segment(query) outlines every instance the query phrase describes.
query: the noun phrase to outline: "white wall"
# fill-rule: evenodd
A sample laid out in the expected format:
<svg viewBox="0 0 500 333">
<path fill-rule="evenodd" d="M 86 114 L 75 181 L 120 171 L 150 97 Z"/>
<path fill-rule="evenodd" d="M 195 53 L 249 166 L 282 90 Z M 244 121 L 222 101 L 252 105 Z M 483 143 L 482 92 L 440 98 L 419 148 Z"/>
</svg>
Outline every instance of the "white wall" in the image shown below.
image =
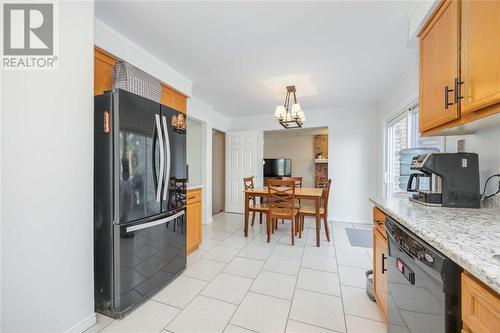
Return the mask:
<svg viewBox="0 0 500 333">
<path fill-rule="evenodd" d="M 202 185 L 203 183 L 202 175 L 203 163 L 203 149 L 202 124 L 199 122 L 188 118 L 186 125 L 188 129 L 186 137 L 187 161 L 189 168 L 189 186 L 198 185 Z"/>
<path fill-rule="evenodd" d="M 140 47 L 135 43 L 127 38 L 98 19 L 95 19 L 95 45 L 124 60 L 153 76 L 177 90 L 188 96 L 192 96 L 192 82 L 184 76 Z"/>
<path fill-rule="evenodd" d="M 303 176 L 303 187 L 315 187 L 315 165 L 314 160 L 315 156 L 314 149 L 314 134 L 303 134 L 295 133 L 294 135 L 272 134 L 264 133 L 264 158 L 290 158 L 292 162 L 292 176 Z"/>
<path fill-rule="evenodd" d="M 333 181 L 332 192 L 330 199 L 329 220 L 344 221 L 358 223 L 369 223 L 371 214 L 368 198 L 376 194 L 376 169 L 372 167 L 377 163 L 377 140 L 375 140 L 377 134 L 376 125 L 377 115 L 375 107 L 365 107 L 363 108 L 352 108 L 317 111 L 306 111 L 307 122 L 304 127 L 307 128 L 328 126 L 329 144 L 329 161 L 328 172 Z M 273 116 L 271 109 L 269 115 L 234 118 L 230 121 L 230 130 L 259 130 L 263 131 L 283 129 Z"/>
<path fill-rule="evenodd" d="M 93 152 L 93 1 L 80 2 L 59 2 L 60 29 L 59 33 L 60 61 L 58 71 L 6 71 L 2 73 L 2 210 L 1 241 L 2 289 L 2 332 L 52 332 L 81 331 L 95 323 L 93 296 L 93 204 L 92 200 Z"/>
<path fill-rule="evenodd" d="M 215 111 L 211 106 L 194 97 L 189 99 L 188 100 L 188 114 L 189 118 L 195 119 L 201 122 L 202 126 L 202 140 L 203 146 L 202 163 L 203 197 L 203 214 L 202 218 L 204 224 L 212 223 L 212 148 L 212 129 L 216 129 L 223 132 L 227 132 L 229 125 L 229 119 Z"/>
</svg>

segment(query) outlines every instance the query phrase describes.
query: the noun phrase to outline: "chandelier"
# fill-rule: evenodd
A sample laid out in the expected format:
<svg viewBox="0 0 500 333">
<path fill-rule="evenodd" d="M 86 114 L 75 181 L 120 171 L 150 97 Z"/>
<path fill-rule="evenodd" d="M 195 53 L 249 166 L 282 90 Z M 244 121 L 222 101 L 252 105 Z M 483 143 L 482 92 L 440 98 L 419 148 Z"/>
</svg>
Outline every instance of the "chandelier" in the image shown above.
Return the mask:
<svg viewBox="0 0 500 333">
<path fill-rule="evenodd" d="M 301 128 L 306 119 L 303 111 L 298 103 L 297 103 L 295 86 L 287 86 L 287 92 L 285 98 L 284 104 L 276 106 L 275 116 L 280 124 L 286 129 L 295 128 Z M 294 102 L 290 110 L 290 99 L 293 94 Z"/>
</svg>

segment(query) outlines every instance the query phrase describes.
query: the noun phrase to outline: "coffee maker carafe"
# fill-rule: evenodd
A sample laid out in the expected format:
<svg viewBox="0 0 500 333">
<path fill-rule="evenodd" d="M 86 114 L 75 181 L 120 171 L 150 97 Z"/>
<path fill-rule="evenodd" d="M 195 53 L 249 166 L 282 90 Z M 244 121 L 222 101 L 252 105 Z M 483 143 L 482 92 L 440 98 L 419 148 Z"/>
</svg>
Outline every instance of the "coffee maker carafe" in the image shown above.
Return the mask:
<svg viewBox="0 0 500 333">
<path fill-rule="evenodd" d="M 409 200 L 430 206 L 473 208 L 480 208 L 478 155 L 474 153 L 429 153 L 415 156 L 412 160 L 410 169 L 418 172 L 410 174 L 406 191 L 414 193 Z"/>
</svg>

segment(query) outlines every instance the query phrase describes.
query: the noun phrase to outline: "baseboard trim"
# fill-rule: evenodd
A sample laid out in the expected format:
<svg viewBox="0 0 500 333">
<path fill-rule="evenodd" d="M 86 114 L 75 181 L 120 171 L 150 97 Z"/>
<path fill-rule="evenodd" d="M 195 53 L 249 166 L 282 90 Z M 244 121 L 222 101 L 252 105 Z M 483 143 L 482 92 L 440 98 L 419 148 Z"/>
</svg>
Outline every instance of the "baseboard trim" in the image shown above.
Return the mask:
<svg viewBox="0 0 500 333">
<path fill-rule="evenodd" d="M 93 313 L 86 318 L 65 331 L 67 333 L 81 333 L 83 332 L 95 324 L 96 324 L 96 317 L 95 313 Z"/>
</svg>

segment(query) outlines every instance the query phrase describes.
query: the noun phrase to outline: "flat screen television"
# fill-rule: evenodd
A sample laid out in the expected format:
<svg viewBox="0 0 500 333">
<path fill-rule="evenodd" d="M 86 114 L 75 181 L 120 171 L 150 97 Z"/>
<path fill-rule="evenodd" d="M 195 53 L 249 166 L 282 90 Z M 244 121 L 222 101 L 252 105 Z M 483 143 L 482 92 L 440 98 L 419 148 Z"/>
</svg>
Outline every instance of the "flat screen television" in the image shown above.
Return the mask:
<svg viewBox="0 0 500 333">
<path fill-rule="evenodd" d="M 291 176 L 291 159 L 279 158 L 275 159 L 264 159 L 264 177 L 287 177 Z"/>
</svg>

